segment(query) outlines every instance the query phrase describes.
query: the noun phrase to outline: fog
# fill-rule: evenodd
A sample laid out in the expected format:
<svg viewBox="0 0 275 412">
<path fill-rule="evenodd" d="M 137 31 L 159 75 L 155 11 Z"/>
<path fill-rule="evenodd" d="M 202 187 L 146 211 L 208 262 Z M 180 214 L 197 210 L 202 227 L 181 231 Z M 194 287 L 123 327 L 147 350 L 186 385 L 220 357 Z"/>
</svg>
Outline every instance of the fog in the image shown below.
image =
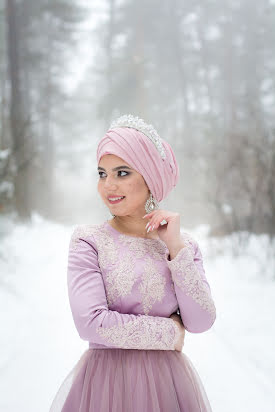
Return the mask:
<svg viewBox="0 0 275 412">
<path fill-rule="evenodd" d="M 230 379 L 224 377 L 233 355 L 241 377 L 236 380 L 242 386 L 249 377 L 253 388 L 261 375 L 265 383 L 256 402 L 250 402 L 247 410 L 256 412 L 260 404 L 269 412 L 275 400 L 270 390 L 275 361 L 269 345 L 274 341 L 275 332 L 265 336 L 262 318 L 268 319 L 274 308 L 258 305 L 258 318 L 252 323 L 249 313 L 254 313 L 257 285 L 260 298 L 274 292 L 275 266 L 275 0 L 214 0 L 204 1 L 108 0 L 84 1 L 8 0 L 0 2 L 0 258 L 1 312 L 8 306 L 7 319 L 3 318 L 0 380 L 5 383 L 6 394 L 0 402 L 0 409 L 14 412 L 25 406 L 10 400 L 18 369 L 10 362 L 24 343 L 8 325 L 21 320 L 16 317 L 16 310 L 26 311 L 20 322 L 27 326 L 29 313 L 35 314 L 24 288 L 31 289 L 35 274 L 46 286 L 44 290 L 34 285 L 35 294 L 46 299 L 45 320 L 51 344 L 43 377 L 44 402 L 40 410 L 47 410 L 47 404 L 57 385 L 73 363 L 80 348 L 76 337 L 58 362 L 58 354 L 61 336 L 58 327 L 50 329 L 51 276 L 60 277 L 59 293 L 53 298 L 56 305 L 66 299 L 64 284 L 68 238 L 74 225 L 100 222 L 112 217 L 97 190 L 98 177 L 96 155 L 97 144 L 116 117 L 125 114 L 132 114 L 153 125 L 158 132 L 173 148 L 180 168 L 180 181 L 159 207 L 181 213 L 181 229 L 194 233 L 205 246 L 203 250 L 210 284 L 213 288 L 215 300 L 220 303 L 220 317 L 213 329 L 204 335 L 189 338 L 197 344 L 189 346 L 209 392 L 216 409 L 212 412 L 245 411 L 245 397 L 237 387 L 226 394 L 226 384 L 234 385 L 234 367 Z M 56 235 L 60 240 L 61 254 L 52 256 L 51 273 L 47 284 L 47 271 L 40 270 L 45 255 L 43 235 L 46 231 L 49 244 Z M 26 411 L 37 411 L 37 402 L 30 403 L 33 378 L 26 372 L 27 363 L 31 364 L 36 375 L 35 359 L 26 354 L 26 362 L 18 364 L 25 372 L 27 385 L 24 391 Z M 237 339 L 243 334 L 239 347 L 225 331 L 231 321 L 230 314 L 234 304 L 242 311 L 246 307 L 245 315 L 234 311 L 238 320 Z M 18 250 L 17 235 L 21 227 L 31 249 L 36 243 L 37 263 L 25 258 L 23 239 Z M 199 354 L 204 341 L 208 341 L 205 356 L 215 355 L 211 346 L 212 342 L 225 369 L 215 367 Z M 47 336 L 38 332 L 38 341 L 33 338 L 31 345 L 43 344 L 39 357 L 46 354 Z M 67 317 L 66 346 L 75 332 Z M 222 335 L 227 343 L 227 349 L 218 348 Z M 245 334 L 256 344 L 248 350 Z M 69 308 L 62 306 L 63 316 L 70 317 Z M 239 401 L 232 405 L 228 400 L 236 395 Z M 219 391 L 215 389 L 222 378 L 226 379 Z M 253 354 L 263 352 L 268 348 L 262 359 Z M 43 228 L 40 237 L 35 235 L 41 224 Z M 27 329 L 27 341 L 33 334 Z M 234 290 L 242 290 L 243 295 L 235 294 Z M 225 295 L 228 306 L 220 299 Z M 248 324 L 246 332 L 240 327 Z M 55 381 L 50 388 L 53 373 Z"/>
</svg>

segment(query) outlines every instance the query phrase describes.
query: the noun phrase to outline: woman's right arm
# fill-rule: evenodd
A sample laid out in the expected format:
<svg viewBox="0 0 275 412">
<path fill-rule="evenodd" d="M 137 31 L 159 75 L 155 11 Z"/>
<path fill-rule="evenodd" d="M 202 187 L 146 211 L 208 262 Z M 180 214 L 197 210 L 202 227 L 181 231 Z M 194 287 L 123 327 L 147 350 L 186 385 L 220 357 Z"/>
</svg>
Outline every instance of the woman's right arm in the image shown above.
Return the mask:
<svg viewBox="0 0 275 412">
<path fill-rule="evenodd" d="M 67 275 L 68 292 L 70 305 L 74 322 L 79 335 L 82 339 L 109 347 L 114 348 L 135 349 L 176 350 L 176 346 L 181 338 L 182 333 L 177 322 L 170 318 L 145 315 L 122 314 L 116 311 L 109 310 L 106 296 L 104 283 L 99 265 L 96 245 L 91 235 L 88 239 L 79 238 L 76 234 L 80 232 L 77 227 L 72 235 L 69 249 Z"/>
<path fill-rule="evenodd" d="M 180 335 L 178 340 L 175 346 L 175 350 L 181 352 L 184 345 L 185 332 L 185 328 L 182 322 L 181 316 L 176 313 L 174 313 L 169 317 L 172 319 L 176 322 L 180 330 Z"/>
</svg>

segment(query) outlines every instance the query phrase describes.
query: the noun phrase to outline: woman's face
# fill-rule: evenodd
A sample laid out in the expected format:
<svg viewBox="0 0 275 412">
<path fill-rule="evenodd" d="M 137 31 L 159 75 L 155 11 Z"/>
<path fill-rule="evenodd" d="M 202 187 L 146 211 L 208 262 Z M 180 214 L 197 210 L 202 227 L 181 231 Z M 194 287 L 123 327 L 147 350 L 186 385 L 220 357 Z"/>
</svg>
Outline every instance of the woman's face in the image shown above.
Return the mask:
<svg viewBox="0 0 275 412">
<path fill-rule="evenodd" d="M 98 167 L 99 178 L 98 183 L 98 191 L 102 199 L 112 214 L 119 216 L 124 216 L 128 215 L 137 216 L 143 216 L 145 213 L 145 203 L 149 196 L 150 191 L 142 175 L 135 170 L 121 158 L 112 154 L 108 154 L 101 157 Z M 112 203 L 107 199 L 110 197 L 119 197 L 124 196 L 125 198 L 117 203 Z"/>
</svg>

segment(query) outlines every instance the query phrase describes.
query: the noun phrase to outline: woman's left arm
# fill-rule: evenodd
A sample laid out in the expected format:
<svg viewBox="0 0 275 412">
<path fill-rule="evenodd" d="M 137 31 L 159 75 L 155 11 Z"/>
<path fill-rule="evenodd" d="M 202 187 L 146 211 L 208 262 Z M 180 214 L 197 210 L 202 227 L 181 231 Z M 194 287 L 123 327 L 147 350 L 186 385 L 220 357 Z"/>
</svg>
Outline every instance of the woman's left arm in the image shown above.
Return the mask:
<svg viewBox="0 0 275 412">
<path fill-rule="evenodd" d="M 203 332 L 211 328 L 216 318 L 216 308 L 211 293 L 210 287 L 205 275 L 203 264 L 202 254 L 198 244 L 191 236 L 187 234 L 183 235 L 180 230 L 180 214 L 161 209 L 158 209 L 144 216 L 149 220 L 146 226 L 152 227 L 152 230 L 157 230 L 160 239 L 164 241 L 170 253 L 166 258 L 167 267 L 169 267 L 174 284 L 175 291 L 179 306 L 181 318 L 185 328 L 188 332 L 198 333 Z"/>
<path fill-rule="evenodd" d="M 211 293 L 210 286 L 206 278 L 203 263 L 202 253 L 197 242 L 193 239 L 189 239 L 182 236 L 183 244 L 184 244 L 174 257 L 170 252 L 171 260 L 166 259 L 174 284 L 175 291 L 179 306 L 181 318 L 185 328 L 188 332 L 198 333 L 203 332 L 211 328 L 216 318 L 216 308 Z"/>
</svg>

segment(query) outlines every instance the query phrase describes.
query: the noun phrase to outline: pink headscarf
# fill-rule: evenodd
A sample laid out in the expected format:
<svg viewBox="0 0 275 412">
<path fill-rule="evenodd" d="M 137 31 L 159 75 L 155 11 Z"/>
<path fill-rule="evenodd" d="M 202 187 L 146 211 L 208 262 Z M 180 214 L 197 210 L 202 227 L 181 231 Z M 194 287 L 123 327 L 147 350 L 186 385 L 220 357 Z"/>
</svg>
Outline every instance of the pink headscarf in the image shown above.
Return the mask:
<svg viewBox="0 0 275 412">
<path fill-rule="evenodd" d="M 133 128 L 125 127 L 116 127 L 108 130 L 98 144 L 97 151 L 97 161 L 98 165 L 102 156 L 106 154 L 113 154 L 123 159 L 140 174 L 142 175 L 154 198 L 159 202 L 166 198 L 167 196 L 176 185 L 179 179 L 179 168 L 174 154 L 170 145 L 165 140 L 161 139 L 166 155 L 166 159 L 163 159 L 152 141 L 143 133 Z"/>
</svg>

